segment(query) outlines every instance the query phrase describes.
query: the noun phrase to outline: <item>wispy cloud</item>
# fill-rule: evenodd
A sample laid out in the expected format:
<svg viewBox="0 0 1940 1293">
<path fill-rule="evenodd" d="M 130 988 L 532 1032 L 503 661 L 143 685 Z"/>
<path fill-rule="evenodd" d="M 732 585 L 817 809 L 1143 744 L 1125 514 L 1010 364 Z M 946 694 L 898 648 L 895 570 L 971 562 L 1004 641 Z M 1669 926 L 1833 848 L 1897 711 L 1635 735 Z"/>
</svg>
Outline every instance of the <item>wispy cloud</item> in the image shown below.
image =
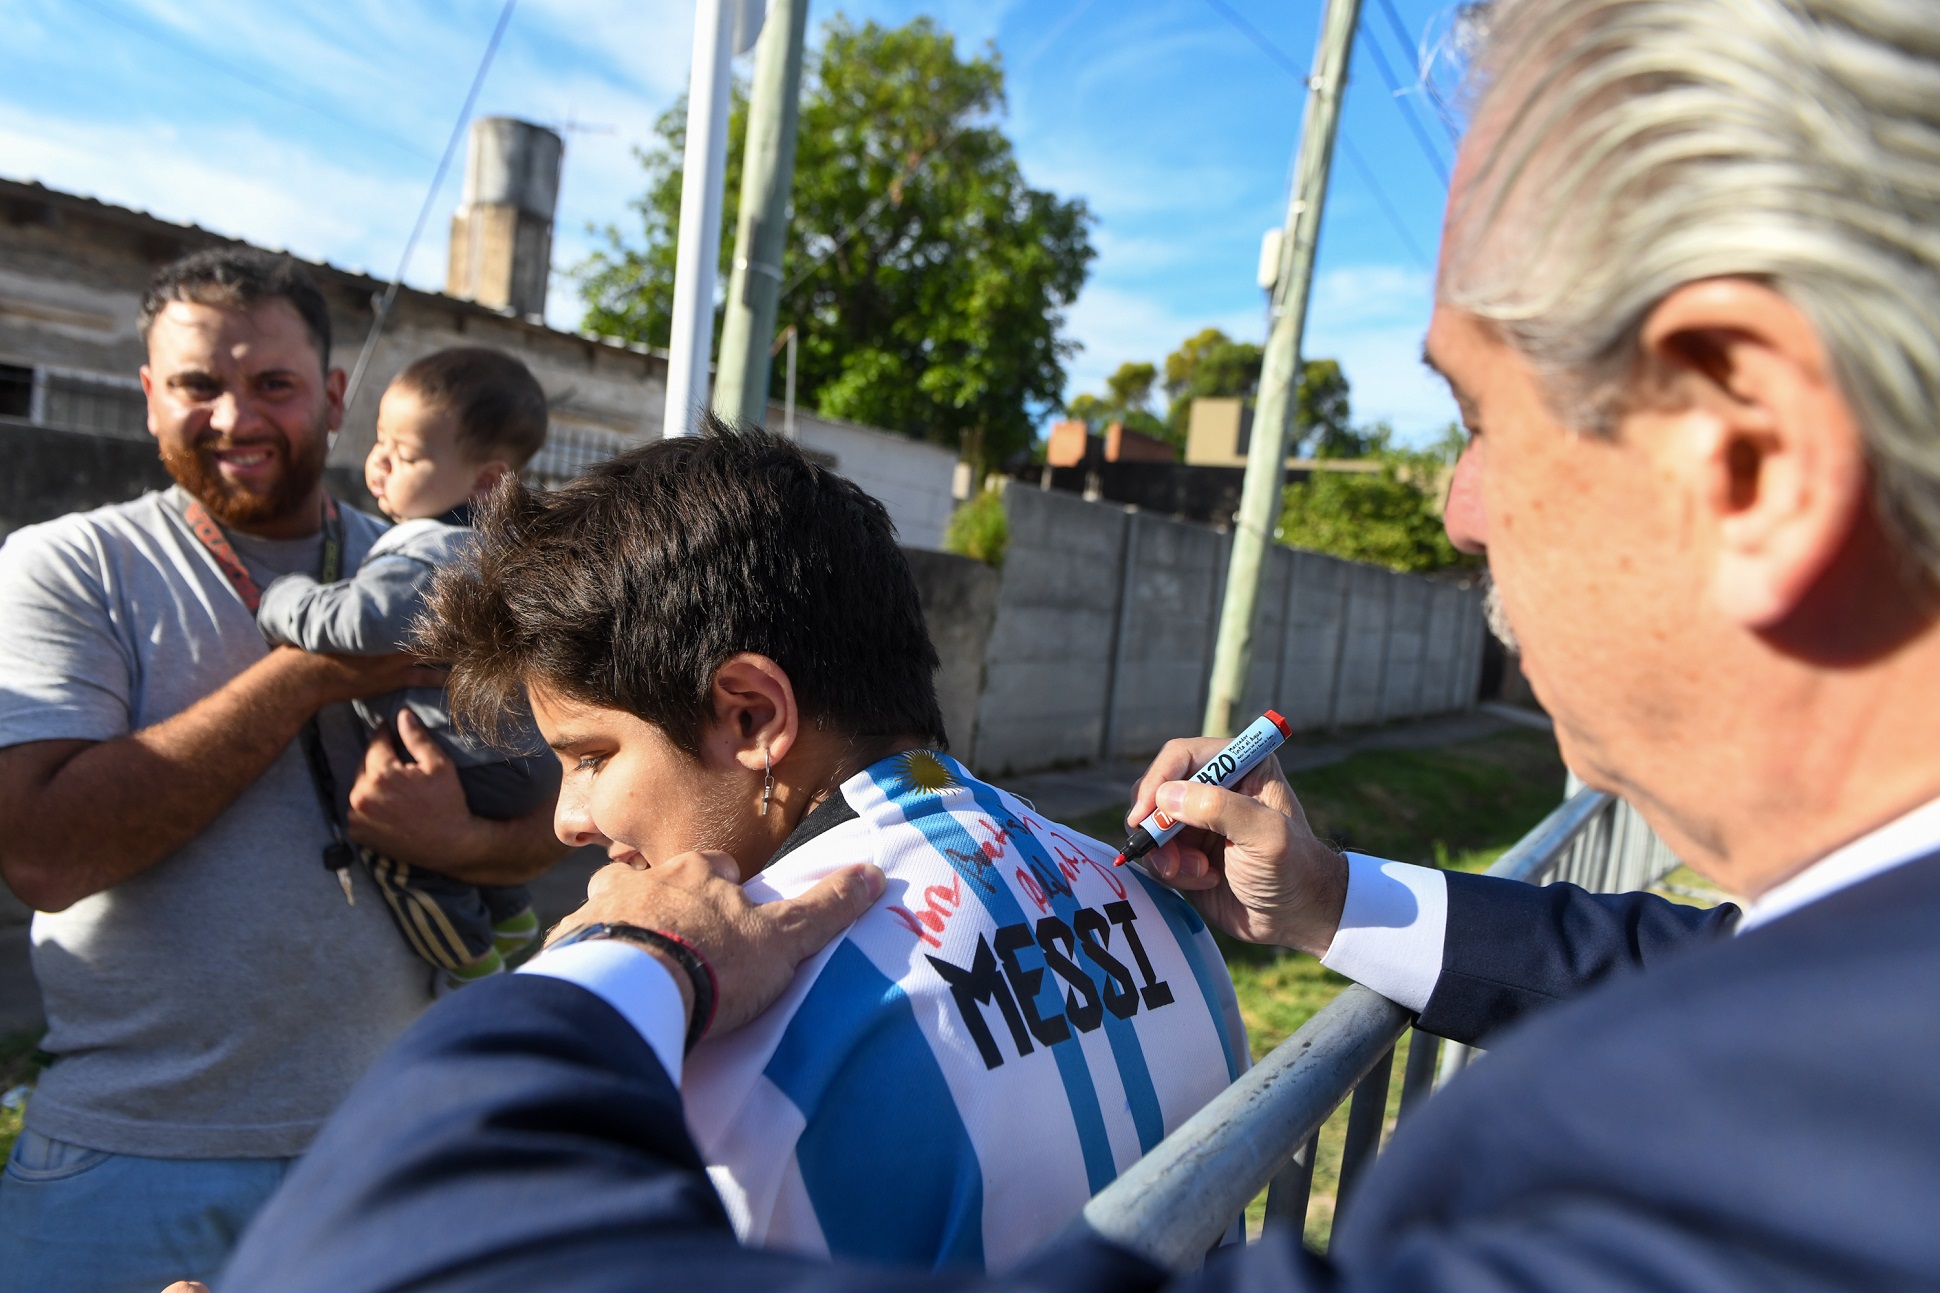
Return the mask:
<svg viewBox="0 0 1940 1293">
<path fill-rule="evenodd" d="M 391 271 L 502 0 L 399 4 L 391 0 L 13 0 L 0 53 L 0 170 L 347 266 Z M 1091 205 L 1099 257 L 1068 329 L 1086 348 L 1071 366 L 1071 391 L 1096 388 L 1125 359 L 1158 360 L 1205 325 L 1258 341 L 1264 324 L 1254 276 L 1260 230 L 1279 222 L 1300 112 L 1300 89 L 1199 0 L 1150 0 L 1134 7 L 1077 0 L 838 0 L 849 18 L 899 24 L 927 12 L 969 52 L 996 41 L 1011 76 L 1009 130 L 1030 181 Z M 631 223 L 626 206 L 643 182 L 630 151 L 686 87 L 694 0 L 522 0 L 478 106 L 481 113 L 612 129 L 569 133 L 555 240 L 555 266 L 577 263 L 591 246 L 586 224 Z M 1393 419 L 1405 432 L 1424 432 L 1451 417 L 1453 408 L 1415 358 L 1430 302 L 1426 275 L 1406 267 L 1377 206 L 1355 177 L 1336 173 L 1307 350 L 1341 357 L 1354 384 L 1357 417 Z M 1440 194 L 1393 158 L 1408 156 L 1397 114 L 1353 87 L 1343 120 L 1426 246 Z M 442 284 L 447 222 L 459 193 L 457 173 L 449 178 L 406 277 L 422 287 Z M 1313 17 L 1256 0 L 1232 0 L 1303 65 L 1311 53 Z M 580 313 L 571 282 L 555 280 L 550 319 L 571 327 Z M 1393 0 L 1412 24 L 1443 0 Z"/>
<path fill-rule="evenodd" d="M 0 105 L 0 149 L 10 175 L 118 203 L 131 203 L 172 222 L 189 223 L 354 268 L 374 269 L 373 254 L 386 246 L 401 247 L 418 193 L 406 182 L 375 177 L 243 124 L 198 131 L 191 142 L 176 128 L 151 122 L 126 124 L 45 121 Z M 443 253 L 442 240 L 422 248 L 417 272 L 426 273 Z"/>
</svg>

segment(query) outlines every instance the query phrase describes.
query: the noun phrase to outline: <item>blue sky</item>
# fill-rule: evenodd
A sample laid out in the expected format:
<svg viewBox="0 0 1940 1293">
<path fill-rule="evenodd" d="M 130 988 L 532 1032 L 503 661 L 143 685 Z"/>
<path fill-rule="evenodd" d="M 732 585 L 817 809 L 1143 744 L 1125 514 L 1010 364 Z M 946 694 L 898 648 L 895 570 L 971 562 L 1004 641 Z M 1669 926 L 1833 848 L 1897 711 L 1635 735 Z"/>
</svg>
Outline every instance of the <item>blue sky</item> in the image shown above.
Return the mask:
<svg viewBox="0 0 1940 1293">
<path fill-rule="evenodd" d="M 9 39 L 0 45 L 0 172 L 383 275 L 393 271 L 500 4 L 490 0 L 3 0 Z M 971 50 L 994 44 L 1009 73 L 1008 129 L 1030 182 L 1090 204 L 1099 256 L 1067 329 L 1085 347 L 1071 366 L 1070 394 L 1101 389 L 1103 376 L 1127 359 L 1156 361 L 1205 325 L 1257 342 L 1264 333 L 1263 297 L 1254 282 L 1261 232 L 1280 223 L 1304 99 L 1302 84 L 1223 12 L 1235 13 L 1301 72 L 1311 65 L 1320 0 L 936 0 L 816 0 L 810 30 L 835 12 L 896 24 L 927 13 Z M 1429 148 L 1418 141 L 1382 77 L 1376 51 L 1403 84 L 1414 80 L 1420 35 L 1446 19 L 1446 0 L 1368 0 L 1343 116 L 1343 136 L 1366 170 L 1337 154 L 1305 351 L 1344 362 L 1357 420 L 1389 419 L 1407 440 L 1429 437 L 1456 414 L 1443 388 L 1418 363 L 1444 188 L 1427 151 L 1447 167 L 1454 149 L 1432 103 L 1410 96 Z M 589 127 L 569 133 L 554 265 L 570 266 L 593 245 L 586 224 L 620 220 L 641 179 L 629 152 L 686 84 L 693 0 L 521 0 L 477 110 Z M 405 276 L 416 286 L 441 287 L 448 223 L 460 179 L 454 167 Z M 556 280 L 548 321 L 571 328 L 580 314 L 571 281 Z"/>
</svg>

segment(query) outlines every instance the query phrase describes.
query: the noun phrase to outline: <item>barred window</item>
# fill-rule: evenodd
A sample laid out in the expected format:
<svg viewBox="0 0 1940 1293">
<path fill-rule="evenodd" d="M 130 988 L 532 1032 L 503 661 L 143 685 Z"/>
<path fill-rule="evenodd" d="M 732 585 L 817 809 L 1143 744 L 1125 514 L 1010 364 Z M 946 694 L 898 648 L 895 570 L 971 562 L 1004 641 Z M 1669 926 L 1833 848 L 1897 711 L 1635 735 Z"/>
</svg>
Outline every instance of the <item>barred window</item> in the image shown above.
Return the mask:
<svg viewBox="0 0 1940 1293">
<path fill-rule="evenodd" d="M 137 378 L 67 369 L 0 363 L 0 416 L 29 422 L 54 429 L 139 441 L 148 440 L 146 399 Z"/>
<path fill-rule="evenodd" d="M 61 429 L 124 439 L 148 440 L 146 401 L 138 380 L 111 375 L 52 369 L 42 369 L 38 422 Z"/>
<path fill-rule="evenodd" d="M 30 367 L 10 364 L 0 364 L 0 417 L 30 419 L 32 415 L 34 370 Z"/>
<path fill-rule="evenodd" d="M 617 455 L 635 442 L 613 431 L 577 423 L 563 423 L 555 419 L 549 427 L 546 443 L 528 464 L 523 474 L 529 482 L 549 489 L 578 477 L 587 467 Z"/>
</svg>

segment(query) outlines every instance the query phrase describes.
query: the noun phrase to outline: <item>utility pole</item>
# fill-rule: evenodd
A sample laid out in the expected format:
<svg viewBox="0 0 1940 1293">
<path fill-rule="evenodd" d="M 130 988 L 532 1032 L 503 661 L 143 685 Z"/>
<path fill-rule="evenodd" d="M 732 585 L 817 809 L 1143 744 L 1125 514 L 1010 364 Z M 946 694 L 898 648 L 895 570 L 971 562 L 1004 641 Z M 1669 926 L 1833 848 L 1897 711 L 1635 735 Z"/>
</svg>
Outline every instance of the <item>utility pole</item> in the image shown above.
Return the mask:
<svg viewBox="0 0 1940 1293">
<path fill-rule="evenodd" d="M 1300 354 L 1319 230 L 1360 0 L 1328 0 L 1312 72 L 1293 189 L 1281 245 L 1280 271 L 1273 288 L 1271 329 L 1268 337 L 1214 658 L 1204 725 L 1205 735 L 1231 737 L 1249 720 L 1238 711 L 1252 659 L 1259 585 L 1266 553 L 1281 506 L 1284 464 L 1301 368 Z"/>
<path fill-rule="evenodd" d="M 734 0 L 696 0 L 694 42 L 690 77 L 665 412 L 662 433 L 666 438 L 693 433 L 696 409 L 706 401 L 727 150 L 734 26 Z"/>
<path fill-rule="evenodd" d="M 759 425 L 765 423 L 797 135 L 808 0 L 770 0 L 768 16 L 758 46 L 749 108 L 734 260 L 726 305 L 712 408 L 721 417 Z"/>
</svg>

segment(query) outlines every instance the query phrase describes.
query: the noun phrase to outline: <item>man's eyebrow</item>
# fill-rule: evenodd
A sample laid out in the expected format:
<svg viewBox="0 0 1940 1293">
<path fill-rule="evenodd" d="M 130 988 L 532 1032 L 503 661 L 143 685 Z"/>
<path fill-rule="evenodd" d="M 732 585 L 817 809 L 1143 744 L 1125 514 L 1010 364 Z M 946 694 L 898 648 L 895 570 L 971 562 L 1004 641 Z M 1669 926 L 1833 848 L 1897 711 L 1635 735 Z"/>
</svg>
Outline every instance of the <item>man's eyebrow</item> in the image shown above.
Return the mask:
<svg viewBox="0 0 1940 1293">
<path fill-rule="evenodd" d="M 1424 342 L 1420 354 L 1420 358 L 1423 365 L 1446 381 L 1451 381 L 1447 374 L 1435 360 L 1427 343 Z"/>
<path fill-rule="evenodd" d="M 565 753 L 586 743 L 586 737 L 570 733 L 563 733 L 558 736 L 547 741 L 547 746 L 556 752 Z"/>
<path fill-rule="evenodd" d="M 1459 383 L 1435 360 L 1427 344 L 1424 343 L 1421 352 L 1421 361 L 1429 370 L 1437 375 L 1449 386 L 1451 393 L 1458 404 L 1466 412 L 1471 403 L 1466 393 Z"/>
</svg>

